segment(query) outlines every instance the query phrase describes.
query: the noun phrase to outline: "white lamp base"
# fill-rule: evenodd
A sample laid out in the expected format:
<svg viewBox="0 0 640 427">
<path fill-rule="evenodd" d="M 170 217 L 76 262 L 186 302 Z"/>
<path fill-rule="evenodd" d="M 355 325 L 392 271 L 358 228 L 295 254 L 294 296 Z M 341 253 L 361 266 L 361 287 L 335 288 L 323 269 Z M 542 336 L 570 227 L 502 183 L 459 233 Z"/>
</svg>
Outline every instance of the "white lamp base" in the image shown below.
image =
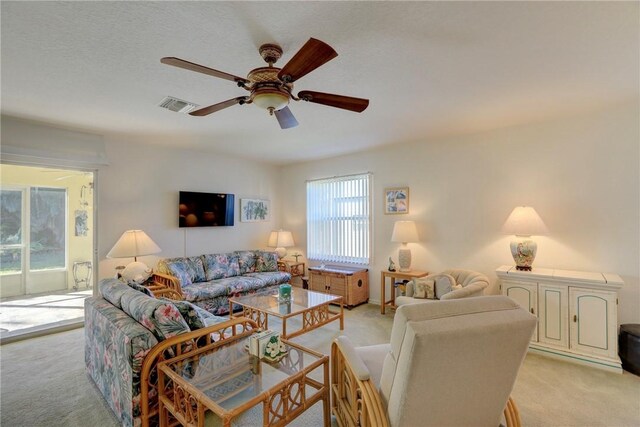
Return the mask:
<svg viewBox="0 0 640 427">
<path fill-rule="evenodd" d="M 147 265 L 141 262 L 135 261 L 125 267 L 121 274 L 123 279 L 124 279 L 128 282 L 132 282 L 141 283 L 150 277 L 152 271 Z"/>
<path fill-rule="evenodd" d="M 408 272 L 412 270 L 410 268 L 411 264 L 411 250 L 407 248 L 400 248 L 398 253 L 399 267 L 399 271 L 402 272 Z"/>
<path fill-rule="evenodd" d="M 510 244 L 511 253 L 516 264 L 516 270 L 531 271 L 533 262 L 537 252 L 537 243 L 528 237 L 518 236 Z"/>
<path fill-rule="evenodd" d="M 275 249 L 276 254 L 277 254 L 279 259 L 283 259 L 286 256 L 287 252 L 286 248 L 282 247 L 279 247 Z"/>
</svg>

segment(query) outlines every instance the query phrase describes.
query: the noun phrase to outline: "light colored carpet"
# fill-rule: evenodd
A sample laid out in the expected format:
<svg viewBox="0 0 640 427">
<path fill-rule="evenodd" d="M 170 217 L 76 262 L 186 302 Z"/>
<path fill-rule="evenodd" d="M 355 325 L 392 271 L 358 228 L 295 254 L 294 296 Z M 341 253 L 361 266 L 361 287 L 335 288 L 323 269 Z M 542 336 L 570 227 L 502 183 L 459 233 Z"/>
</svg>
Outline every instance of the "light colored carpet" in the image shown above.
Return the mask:
<svg viewBox="0 0 640 427">
<path fill-rule="evenodd" d="M 57 334 L 0 346 L 0 425 L 13 427 L 62 426 L 117 426 L 118 422 L 99 393 L 85 373 L 83 328 Z M 520 373 L 513 395 L 520 409 L 524 426 L 640 426 L 640 377 L 627 373 L 618 375 L 529 354 Z M 394 314 L 379 315 L 379 306 L 365 305 L 346 312 L 345 333 L 359 346 L 388 342 Z M 339 335 L 338 323 L 334 322 L 310 333 L 298 337 L 294 341 L 328 354 L 332 339 Z M 291 424 L 295 426 L 321 426 L 321 406 L 317 405 Z M 259 418 L 254 414 L 250 414 L 239 423 L 248 426 L 255 425 Z"/>
</svg>

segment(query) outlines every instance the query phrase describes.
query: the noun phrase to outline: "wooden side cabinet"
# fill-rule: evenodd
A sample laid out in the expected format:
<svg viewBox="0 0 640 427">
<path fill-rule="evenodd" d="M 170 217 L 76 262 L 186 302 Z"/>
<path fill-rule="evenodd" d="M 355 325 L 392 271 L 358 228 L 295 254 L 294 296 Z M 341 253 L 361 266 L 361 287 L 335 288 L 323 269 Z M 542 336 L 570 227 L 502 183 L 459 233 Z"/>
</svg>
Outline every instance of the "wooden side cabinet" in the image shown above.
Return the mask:
<svg viewBox="0 0 640 427">
<path fill-rule="evenodd" d="M 495 271 L 501 281 L 502 293 L 514 299 L 518 304 L 538 317 L 538 325 L 530 344 L 530 351 L 546 355 L 621 373 L 621 363 L 618 356 L 617 339 L 618 320 L 617 313 L 617 290 L 624 284 L 620 276 L 613 274 L 544 269 L 535 269 L 531 272 L 519 271 L 510 266 L 503 266 Z"/>
<path fill-rule="evenodd" d="M 368 302 L 369 294 L 368 269 L 333 266 L 326 266 L 325 268 L 309 267 L 309 290 L 317 292 L 328 293 L 334 295 L 338 295 L 343 297 L 345 306 L 349 309 L 357 305 Z"/>
</svg>

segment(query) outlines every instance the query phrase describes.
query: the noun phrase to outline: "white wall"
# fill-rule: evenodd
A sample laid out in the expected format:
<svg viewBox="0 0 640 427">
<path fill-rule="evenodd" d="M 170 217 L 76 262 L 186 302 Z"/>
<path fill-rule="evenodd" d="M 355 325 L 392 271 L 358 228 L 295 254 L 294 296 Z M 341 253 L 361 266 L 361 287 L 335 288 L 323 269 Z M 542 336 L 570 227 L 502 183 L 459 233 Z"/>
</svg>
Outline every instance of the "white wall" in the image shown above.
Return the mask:
<svg viewBox="0 0 640 427">
<path fill-rule="evenodd" d="M 163 250 L 158 256 L 148 256 L 138 259 L 150 266 L 154 266 L 158 258 L 196 255 L 244 249 L 254 249 L 266 246 L 269 233 L 276 225 L 279 192 L 277 186 L 278 169 L 274 166 L 224 155 L 151 145 L 143 138 L 135 138 L 107 135 L 105 139 L 109 166 L 100 169 L 98 175 L 98 258 L 100 262 L 100 277 L 113 276 L 115 266 L 128 264 L 133 259 L 105 259 L 106 255 L 124 231 L 130 229 L 143 229 Z M 178 228 L 178 198 L 180 190 L 187 191 L 235 193 L 235 225 L 231 227 Z M 269 222 L 239 222 L 239 202 L 241 198 L 261 198 L 271 200 L 272 215 Z"/>
<path fill-rule="evenodd" d="M 410 244 L 413 254 L 413 268 L 436 272 L 455 266 L 484 272 L 492 279 L 491 293 L 498 293 L 494 269 L 504 264 L 513 264 L 509 249 L 510 236 L 500 235 L 500 227 L 516 205 L 533 205 L 551 230 L 548 236 L 536 237 L 539 252 L 534 266 L 552 268 L 613 272 L 621 275 L 626 284 L 620 291 L 619 319 L 621 323 L 640 323 L 640 264 L 639 109 L 637 104 L 628 104 L 607 110 L 569 119 L 496 130 L 484 133 L 440 140 L 415 142 L 357 154 L 282 167 L 279 185 L 283 194 L 282 227 L 293 231 L 296 242 L 305 252 L 305 180 L 368 171 L 374 173 L 374 259 L 370 267 L 370 301 L 380 302 L 379 270 L 386 269 L 389 255 L 397 261 L 398 244 L 389 242 L 395 220 L 413 219 L 418 223 L 421 243 Z M 410 186 L 410 213 L 406 215 L 383 215 L 383 188 L 394 186 Z"/>
</svg>

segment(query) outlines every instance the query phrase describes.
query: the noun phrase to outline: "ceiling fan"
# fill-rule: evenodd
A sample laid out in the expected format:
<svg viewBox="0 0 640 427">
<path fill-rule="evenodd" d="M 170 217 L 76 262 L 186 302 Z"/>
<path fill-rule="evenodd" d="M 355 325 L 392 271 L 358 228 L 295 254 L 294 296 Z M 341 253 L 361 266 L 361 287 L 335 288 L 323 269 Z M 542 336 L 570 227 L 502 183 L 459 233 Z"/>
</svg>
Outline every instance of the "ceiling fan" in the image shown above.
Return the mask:
<svg viewBox="0 0 640 427">
<path fill-rule="evenodd" d="M 283 51 L 279 45 L 273 44 L 264 44 L 259 48 L 259 52 L 263 59 L 268 63 L 268 67 L 255 68 L 248 73 L 247 78 L 240 77 L 174 57 L 165 57 L 161 59 L 161 63 L 201 73 L 235 82 L 238 86 L 250 92 L 249 96 L 240 96 L 193 111 L 188 114 L 195 116 L 205 116 L 237 104 L 254 104 L 268 111 L 270 115 L 275 115 L 282 129 L 295 127 L 299 124 L 288 107 L 290 100 L 299 101 L 301 100 L 356 112 L 363 112 L 368 106 L 370 100 L 358 98 L 312 91 L 300 91 L 296 97 L 293 93 L 294 82 L 339 55 L 327 44 L 311 37 L 304 45 L 282 69 L 273 66 L 282 55 Z"/>
</svg>

